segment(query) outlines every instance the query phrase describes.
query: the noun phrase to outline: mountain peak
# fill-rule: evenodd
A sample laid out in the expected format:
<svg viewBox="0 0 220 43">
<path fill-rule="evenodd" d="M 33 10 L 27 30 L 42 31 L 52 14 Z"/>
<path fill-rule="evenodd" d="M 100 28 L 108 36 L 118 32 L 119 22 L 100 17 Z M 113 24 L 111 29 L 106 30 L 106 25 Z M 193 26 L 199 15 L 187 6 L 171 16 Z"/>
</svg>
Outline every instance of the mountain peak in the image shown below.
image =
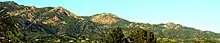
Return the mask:
<svg viewBox="0 0 220 43">
<path fill-rule="evenodd" d="M 60 6 L 56 8 L 50 10 L 50 12 L 57 12 L 59 14 L 64 14 L 68 16 L 76 16 L 76 15 L 67 10 Z"/>
<path fill-rule="evenodd" d="M 180 24 L 176 24 L 172 22 L 168 22 L 170 23 L 167 23 L 163 26 L 167 28 L 165 29 L 173 29 L 177 30 L 182 26 Z"/>
<path fill-rule="evenodd" d="M 105 24 L 112 24 L 117 22 L 121 19 L 120 18 L 116 16 L 111 13 L 101 13 L 99 14 L 93 15 L 92 20 L 94 23 Z"/>
<path fill-rule="evenodd" d="M 12 1 L 6 1 L 4 2 L 0 2 L 0 5 L 4 4 L 3 5 L 5 4 L 6 5 L 18 5 L 16 2 Z"/>
<path fill-rule="evenodd" d="M 106 16 L 111 17 L 119 18 L 119 17 L 111 13 L 99 13 L 101 14 L 96 14 L 92 16 L 101 16 L 108 17 Z"/>
</svg>

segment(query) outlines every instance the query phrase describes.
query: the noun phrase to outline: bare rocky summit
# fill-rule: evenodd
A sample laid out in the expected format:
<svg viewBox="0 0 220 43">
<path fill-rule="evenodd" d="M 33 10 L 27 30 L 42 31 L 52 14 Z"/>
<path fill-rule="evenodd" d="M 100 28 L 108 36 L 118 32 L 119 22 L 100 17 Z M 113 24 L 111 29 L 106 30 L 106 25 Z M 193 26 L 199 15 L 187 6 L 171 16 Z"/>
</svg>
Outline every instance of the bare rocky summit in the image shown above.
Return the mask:
<svg viewBox="0 0 220 43">
<path fill-rule="evenodd" d="M 112 24 L 118 22 L 120 19 L 116 16 L 110 13 L 104 14 L 106 13 L 100 13 L 102 14 L 98 14 L 92 17 L 91 20 L 96 23 L 103 24 Z"/>
</svg>

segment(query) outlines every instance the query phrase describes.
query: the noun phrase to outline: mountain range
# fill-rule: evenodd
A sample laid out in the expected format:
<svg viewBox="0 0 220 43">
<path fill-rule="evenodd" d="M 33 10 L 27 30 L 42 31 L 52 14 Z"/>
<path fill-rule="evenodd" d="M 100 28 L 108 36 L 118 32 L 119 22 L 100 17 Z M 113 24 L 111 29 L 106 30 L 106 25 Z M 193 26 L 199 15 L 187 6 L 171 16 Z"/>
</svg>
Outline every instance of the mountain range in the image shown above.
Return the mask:
<svg viewBox="0 0 220 43">
<path fill-rule="evenodd" d="M 177 43 L 181 42 L 190 43 L 196 42 L 203 43 L 215 43 L 220 42 L 220 33 L 217 33 L 209 31 L 203 31 L 190 27 L 180 25 L 182 24 L 169 23 L 153 24 L 147 23 L 143 23 L 131 22 L 125 19 L 121 18 L 117 16 L 112 13 L 100 13 L 89 16 L 77 16 L 77 14 L 72 13 L 64 8 L 60 6 L 58 7 L 47 7 L 37 8 L 34 6 L 28 6 L 20 5 L 15 2 L 11 1 L 8 1 L 4 2 L 0 2 L 0 16 L 1 14 L 0 21 L 0 38 L 1 42 L 5 43 L 10 42 L 25 42 L 30 43 L 35 42 L 33 43 L 46 42 L 51 43 L 60 42 L 64 43 L 68 42 L 72 42 L 81 43 L 81 42 L 86 43 Z"/>
</svg>

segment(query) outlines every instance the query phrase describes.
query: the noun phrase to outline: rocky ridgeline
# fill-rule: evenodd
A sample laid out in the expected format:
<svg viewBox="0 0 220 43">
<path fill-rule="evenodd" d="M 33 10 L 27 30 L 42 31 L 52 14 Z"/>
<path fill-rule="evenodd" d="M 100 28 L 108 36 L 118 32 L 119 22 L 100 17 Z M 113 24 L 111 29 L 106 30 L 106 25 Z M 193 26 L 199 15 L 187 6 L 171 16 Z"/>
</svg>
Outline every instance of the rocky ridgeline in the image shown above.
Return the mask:
<svg viewBox="0 0 220 43">
<path fill-rule="evenodd" d="M 64 7 L 59 6 L 58 8 L 51 9 L 50 12 L 56 12 L 58 14 L 64 14 L 68 16 L 76 16 L 76 15 L 70 12 L 63 8 Z"/>
</svg>

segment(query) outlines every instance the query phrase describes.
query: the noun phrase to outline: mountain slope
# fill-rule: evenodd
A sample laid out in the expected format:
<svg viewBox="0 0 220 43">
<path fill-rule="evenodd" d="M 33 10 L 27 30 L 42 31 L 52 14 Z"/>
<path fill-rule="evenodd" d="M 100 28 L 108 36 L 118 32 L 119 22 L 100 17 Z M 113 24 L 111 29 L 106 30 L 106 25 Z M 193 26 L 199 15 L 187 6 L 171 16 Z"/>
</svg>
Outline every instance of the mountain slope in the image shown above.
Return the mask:
<svg viewBox="0 0 220 43">
<path fill-rule="evenodd" d="M 37 8 L 33 6 L 27 6 L 19 5 L 14 2 L 8 1 L 10 2 L 0 2 L 1 5 L 5 5 L 0 7 L 1 12 L 0 15 L 1 15 L 0 22 L 0 42 L 6 43 L 10 42 L 15 43 L 20 43 L 24 42 L 31 43 L 37 42 L 36 43 L 48 42 L 49 43 L 60 42 L 65 43 L 69 42 L 80 43 L 90 43 L 88 42 L 97 43 L 126 43 L 131 42 L 129 43 L 137 42 L 142 42 L 137 40 L 136 38 L 143 39 L 145 39 L 145 42 L 142 43 L 151 42 L 155 43 L 156 39 L 152 33 L 142 29 L 138 28 L 128 28 L 112 27 L 108 27 L 108 25 L 102 24 L 101 24 L 98 22 L 94 23 L 96 22 L 90 20 L 89 17 L 82 16 L 78 16 L 72 13 L 61 7 L 54 8 L 52 7 Z M 147 33 L 149 34 L 137 35 L 137 34 L 140 33 Z M 137 37 L 133 38 L 130 36 L 144 36 L 142 37 Z M 140 32 L 135 32 L 137 31 L 142 31 Z M 144 38 L 144 37 L 148 37 L 149 38 Z M 126 32 L 126 33 L 123 32 L 127 31 Z"/>
</svg>

